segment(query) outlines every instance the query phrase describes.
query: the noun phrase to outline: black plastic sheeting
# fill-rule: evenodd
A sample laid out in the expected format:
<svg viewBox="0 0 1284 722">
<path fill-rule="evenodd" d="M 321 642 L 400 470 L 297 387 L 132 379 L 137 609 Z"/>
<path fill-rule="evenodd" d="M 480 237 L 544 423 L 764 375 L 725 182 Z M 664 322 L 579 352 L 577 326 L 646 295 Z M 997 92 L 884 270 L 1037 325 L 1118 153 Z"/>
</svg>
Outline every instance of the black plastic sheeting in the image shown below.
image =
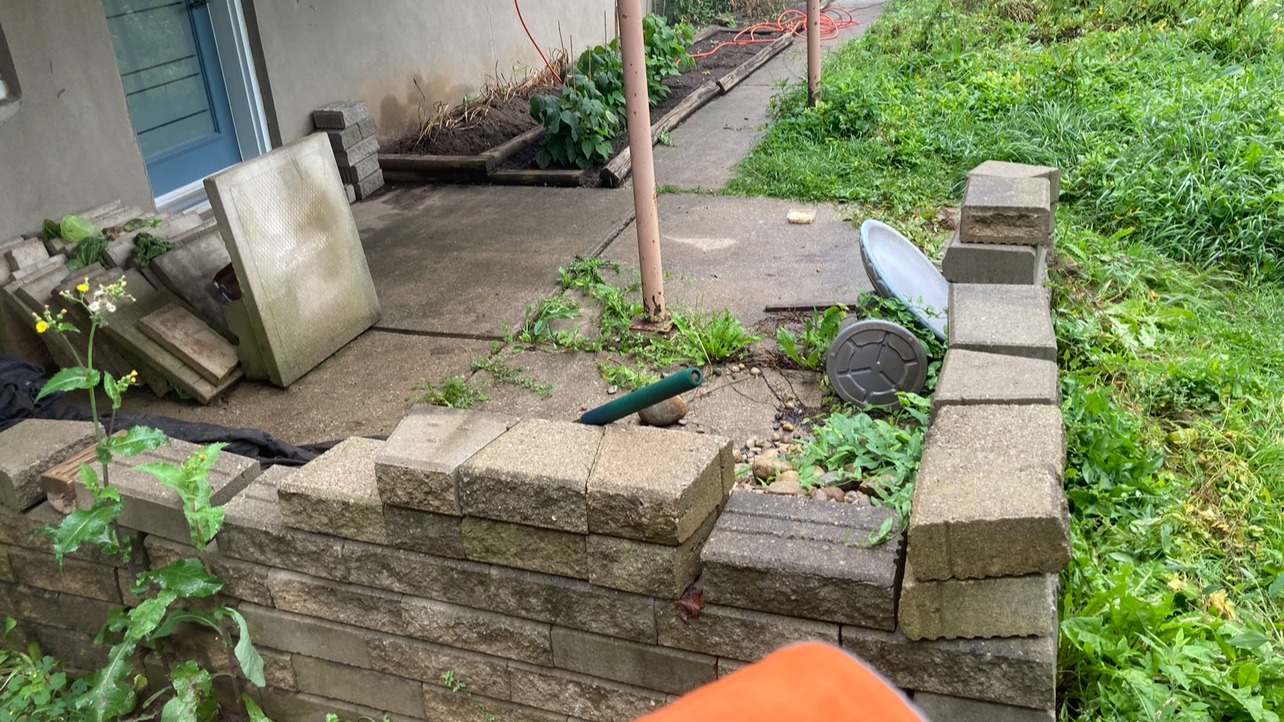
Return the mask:
<svg viewBox="0 0 1284 722">
<path fill-rule="evenodd" d="M 119 431 L 138 426 L 147 426 L 159 429 L 172 438 L 203 445 L 219 442 L 225 443 L 227 452 L 256 459 L 265 467 L 275 465 L 300 466 L 316 458 L 328 445 L 297 447 L 281 441 L 260 430 L 228 428 L 216 425 L 191 422 L 160 416 L 121 413 L 116 416 L 114 429 Z M 88 421 L 93 417 L 89 408 L 57 405 L 63 394 L 52 394 L 36 402 L 36 397 L 47 380 L 43 368 L 18 358 L 0 355 L 0 432 L 28 418 Z M 99 415 L 104 424 L 111 423 L 110 415 Z"/>
</svg>

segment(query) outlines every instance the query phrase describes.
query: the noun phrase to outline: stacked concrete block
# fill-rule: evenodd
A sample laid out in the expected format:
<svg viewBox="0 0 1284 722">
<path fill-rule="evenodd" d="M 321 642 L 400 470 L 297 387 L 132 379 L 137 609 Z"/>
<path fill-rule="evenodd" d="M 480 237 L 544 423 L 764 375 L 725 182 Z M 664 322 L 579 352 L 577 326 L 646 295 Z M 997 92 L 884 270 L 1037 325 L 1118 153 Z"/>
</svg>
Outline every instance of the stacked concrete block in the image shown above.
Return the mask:
<svg viewBox="0 0 1284 722">
<path fill-rule="evenodd" d="M 375 124 L 364 101 L 336 101 L 313 111 L 313 122 L 316 129 L 326 133 L 334 151 L 336 162 L 350 202 L 362 201 L 384 185 L 384 179 L 378 158 L 379 147 Z"/>
<path fill-rule="evenodd" d="M 959 229 L 947 246 L 942 263 L 943 273 L 951 283 L 1011 284 L 1043 284 L 1052 244 L 1056 203 L 1060 190 L 1060 173 L 1056 168 L 992 161 L 986 161 L 969 174 L 960 215 Z"/>
<path fill-rule="evenodd" d="M 0 505 L 14 511 L 25 511 L 45 500 L 45 493 L 40 483 L 41 473 L 94 444 L 93 424 L 82 422 L 27 419 L 0 433 Z"/>
</svg>

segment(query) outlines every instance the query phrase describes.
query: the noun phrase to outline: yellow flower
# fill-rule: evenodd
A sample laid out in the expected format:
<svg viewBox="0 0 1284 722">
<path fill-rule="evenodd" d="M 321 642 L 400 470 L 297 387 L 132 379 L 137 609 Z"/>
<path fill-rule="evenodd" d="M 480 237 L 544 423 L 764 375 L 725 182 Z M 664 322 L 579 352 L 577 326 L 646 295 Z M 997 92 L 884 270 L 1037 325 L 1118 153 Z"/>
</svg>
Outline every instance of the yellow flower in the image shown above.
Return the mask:
<svg viewBox="0 0 1284 722">
<path fill-rule="evenodd" d="M 83 282 L 76 287 L 77 291 L 82 294 L 86 293 L 91 289 L 87 282 L 87 278 Z"/>
<path fill-rule="evenodd" d="M 35 329 L 38 334 L 42 334 L 48 331 L 49 325 L 45 320 L 41 320 L 36 323 Z"/>
</svg>

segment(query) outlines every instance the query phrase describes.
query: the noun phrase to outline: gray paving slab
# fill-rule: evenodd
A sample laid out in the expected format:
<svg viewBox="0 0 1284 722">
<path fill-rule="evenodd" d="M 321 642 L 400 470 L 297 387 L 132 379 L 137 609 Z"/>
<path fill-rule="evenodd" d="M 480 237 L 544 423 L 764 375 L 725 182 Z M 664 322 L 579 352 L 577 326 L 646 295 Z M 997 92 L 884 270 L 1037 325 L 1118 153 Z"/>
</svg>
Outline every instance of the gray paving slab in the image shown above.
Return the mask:
<svg viewBox="0 0 1284 722">
<path fill-rule="evenodd" d="M 242 382 L 224 394 L 225 401 L 205 408 L 177 400 L 161 400 L 141 392 L 126 394 L 124 408 L 129 412 L 158 414 L 193 421 L 265 430 L 280 439 L 295 444 L 321 443 L 356 435 L 390 435 L 412 405 L 407 399 L 414 394 L 414 386 L 424 378 L 437 382 L 452 375 L 467 373 L 470 359 L 487 353 L 486 342 L 448 338 L 436 338 L 367 331 L 286 390 L 258 382 Z"/>
<path fill-rule="evenodd" d="M 383 312 L 378 328 L 405 331 L 448 333 L 494 338 L 502 337 L 504 326 L 517 327 L 528 305 L 556 291 L 556 269 L 572 262 L 577 254 L 590 254 L 611 239 L 633 216 L 632 193 L 623 191 L 501 186 L 406 186 L 391 191 L 353 208 Z"/>
<path fill-rule="evenodd" d="M 669 275 L 665 290 L 670 306 L 709 312 L 728 309 L 747 326 L 764 319 L 768 307 L 827 307 L 838 303 L 854 305 L 861 291 L 873 289 L 860 264 L 857 230 L 844 218 L 840 206 L 803 204 L 780 200 L 693 195 L 665 195 L 660 198 L 661 243 L 664 268 Z M 632 223 L 607 248 L 602 256 L 634 270 L 637 266 L 636 227 Z M 808 225 L 790 225 L 786 218 L 790 209 L 817 208 L 816 222 Z"/>
</svg>

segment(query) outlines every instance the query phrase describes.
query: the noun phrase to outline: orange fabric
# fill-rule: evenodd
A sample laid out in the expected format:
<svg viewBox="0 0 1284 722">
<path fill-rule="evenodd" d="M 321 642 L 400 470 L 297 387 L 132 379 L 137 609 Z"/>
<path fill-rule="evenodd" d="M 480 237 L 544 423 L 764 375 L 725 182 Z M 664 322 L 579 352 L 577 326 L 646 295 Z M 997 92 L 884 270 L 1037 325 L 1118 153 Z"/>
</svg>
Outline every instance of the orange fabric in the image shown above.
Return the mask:
<svg viewBox="0 0 1284 722">
<path fill-rule="evenodd" d="M 817 642 L 808 642 L 778 650 L 759 662 L 688 694 L 670 705 L 636 722 L 926 722 L 897 689 L 854 657 L 836 648 Z"/>
</svg>

